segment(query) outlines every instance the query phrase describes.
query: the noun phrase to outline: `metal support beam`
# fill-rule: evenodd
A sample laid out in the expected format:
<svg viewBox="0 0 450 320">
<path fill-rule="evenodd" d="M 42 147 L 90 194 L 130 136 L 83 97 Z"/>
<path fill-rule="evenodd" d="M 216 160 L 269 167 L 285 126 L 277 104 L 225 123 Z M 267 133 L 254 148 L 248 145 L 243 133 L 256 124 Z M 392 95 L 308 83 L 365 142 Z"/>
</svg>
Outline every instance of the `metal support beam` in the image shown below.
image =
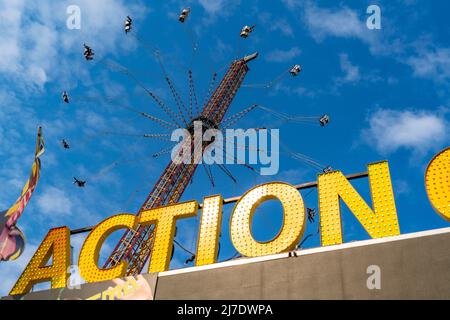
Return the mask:
<svg viewBox="0 0 450 320">
<path fill-rule="evenodd" d="M 298 190 L 304 190 L 314 188 L 316 188 L 318 185 L 317 181 L 313 181 L 315 182 L 310 182 L 302 184 L 297 185 L 293 186 Z M 348 175 L 346 177 L 348 181 L 369 177 L 368 172 L 362 172 L 360 173 Z M 94 227 L 88 227 L 84 228 L 78 229 L 71 231 L 71 235 L 75 235 L 85 233 L 92 231 Z M 239 197 L 234 197 L 226 199 L 224 199 L 223 203 L 224 205 L 236 203 L 243 196 L 237 196 Z M 201 203 L 199 207 L 200 210 L 203 206 Z"/>
</svg>

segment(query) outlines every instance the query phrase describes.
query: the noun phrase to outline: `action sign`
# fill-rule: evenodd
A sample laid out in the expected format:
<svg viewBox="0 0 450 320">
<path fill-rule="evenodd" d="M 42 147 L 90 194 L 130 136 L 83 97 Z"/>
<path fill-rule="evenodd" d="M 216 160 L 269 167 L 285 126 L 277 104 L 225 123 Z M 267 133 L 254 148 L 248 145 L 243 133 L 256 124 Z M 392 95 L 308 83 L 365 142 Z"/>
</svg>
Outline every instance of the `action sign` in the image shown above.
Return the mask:
<svg viewBox="0 0 450 320">
<path fill-rule="evenodd" d="M 292 185 L 281 182 L 272 182 L 255 187 L 243 195 L 236 204 L 233 210 L 230 222 L 230 232 L 233 245 L 243 257 L 256 257 L 292 251 L 303 236 L 306 224 L 304 201 L 299 191 Z M 368 165 L 368 171 L 372 201 L 372 208 L 366 203 L 342 172 L 336 171 L 318 175 L 318 192 L 320 215 L 320 233 L 322 246 L 336 245 L 343 243 L 340 200 L 343 201 L 372 238 L 380 238 L 399 235 L 400 231 L 388 162 L 384 161 Z M 143 211 L 139 216 L 128 214 L 121 214 L 110 217 L 95 227 L 85 240 L 79 256 L 79 273 L 89 283 L 105 281 L 123 277 L 127 269 L 127 261 L 122 261 L 112 268 L 103 269 L 98 266 L 99 254 L 103 244 L 110 234 L 124 228 L 135 229 L 139 225 L 154 225 L 156 230 L 148 273 L 168 271 L 177 220 L 189 218 L 197 216 L 199 207 L 196 200 Z M 28 293 L 34 284 L 50 281 L 52 288 L 65 288 L 69 276 L 67 272 L 70 265 L 70 230 L 66 226 L 50 230 L 9 295 L 22 295 Z M 196 266 L 212 264 L 216 262 L 222 218 L 223 198 L 218 195 L 205 198 L 202 207 L 202 214 L 197 243 Z M 432 158 L 425 175 L 425 185 L 430 202 L 439 215 L 450 222 L 450 147 Z M 274 198 L 282 203 L 284 214 L 283 225 L 277 237 L 268 242 L 258 242 L 252 237 L 251 226 L 253 215 L 260 204 Z M 51 257 L 52 265 L 46 266 Z"/>
</svg>

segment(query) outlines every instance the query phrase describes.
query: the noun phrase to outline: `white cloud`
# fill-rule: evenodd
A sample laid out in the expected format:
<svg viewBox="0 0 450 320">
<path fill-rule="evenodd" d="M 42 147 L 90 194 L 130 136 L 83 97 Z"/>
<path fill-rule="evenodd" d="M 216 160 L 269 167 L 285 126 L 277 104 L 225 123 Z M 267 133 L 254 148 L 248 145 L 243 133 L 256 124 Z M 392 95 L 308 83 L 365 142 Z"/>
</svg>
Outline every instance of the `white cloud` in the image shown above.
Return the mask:
<svg viewBox="0 0 450 320">
<path fill-rule="evenodd" d="M 288 22 L 284 19 L 278 19 L 280 20 L 275 20 L 270 22 L 269 24 L 271 32 L 272 31 L 277 31 L 286 36 L 291 37 L 295 34 L 294 33 L 293 29 Z"/>
<path fill-rule="evenodd" d="M 124 17 L 129 14 L 141 15 L 146 12 L 146 7 L 139 5 L 127 6 L 124 0 L 79 0 L 75 2 L 81 9 L 81 30 L 67 30 L 66 25 L 66 8 L 73 3 L 69 1 L 59 1 L 43 0 L 36 2 L 13 0 L 0 3 L 0 49 L 2 56 L 0 63 L 0 70 L 8 79 L 16 81 L 23 89 L 42 89 L 47 82 L 57 78 L 63 83 L 62 76 L 68 77 L 72 76 L 63 65 L 72 65 L 64 60 L 82 55 L 82 43 L 87 42 L 103 54 L 127 49 L 120 37 Z M 82 63 L 82 59 L 78 60 Z"/>
<path fill-rule="evenodd" d="M 260 9 L 256 8 L 257 15 L 259 22 L 258 24 L 265 26 L 263 27 L 268 27 L 270 31 L 273 31 L 277 32 L 277 35 L 283 35 L 289 37 L 294 37 L 294 31 L 292 27 L 289 22 L 285 18 L 281 18 L 277 15 L 273 15 L 268 12 L 260 12 Z"/>
<path fill-rule="evenodd" d="M 210 14 L 215 14 L 220 10 L 221 10 L 225 1 L 223 0 L 198 0 L 199 4 L 204 8 L 204 10 Z"/>
<path fill-rule="evenodd" d="M 198 0 L 199 4 L 203 7 L 206 12 L 211 15 L 215 15 L 219 13 L 229 12 L 229 10 L 230 6 L 239 4 L 241 0 Z"/>
<path fill-rule="evenodd" d="M 360 71 L 358 66 L 352 64 L 349 59 L 348 54 L 340 54 L 340 67 L 344 74 L 344 76 L 338 79 L 338 82 L 343 83 L 353 82 L 357 82 L 361 80 L 361 76 Z"/>
<path fill-rule="evenodd" d="M 363 131 L 363 138 L 369 144 L 374 146 L 380 153 L 387 154 L 392 153 L 400 149 L 407 149 L 415 152 L 421 154 L 445 143 L 448 143 L 449 134 L 448 123 L 444 117 L 437 112 L 423 111 L 400 111 L 385 109 L 381 109 L 372 114 L 369 120 L 369 128 Z"/>
<path fill-rule="evenodd" d="M 201 19 L 201 26 L 206 27 L 214 23 L 219 20 L 222 20 L 232 14 L 240 3 L 240 0 L 196 0 L 200 4 L 207 14 L 208 15 Z M 197 33 L 203 32 L 196 28 Z"/>
<path fill-rule="evenodd" d="M 282 0 L 282 1 L 288 8 L 294 10 L 292 9 L 296 9 L 301 3 L 300 0 Z"/>
<path fill-rule="evenodd" d="M 39 196 L 36 201 L 40 211 L 48 217 L 58 217 L 58 219 L 63 218 L 60 216 L 72 215 L 72 210 L 73 204 L 71 200 L 66 196 L 65 192 L 55 187 L 47 187 Z"/>
<path fill-rule="evenodd" d="M 314 5 L 309 1 L 305 7 L 304 17 L 305 22 L 312 36 L 318 41 L 320 41 L 329 36 L 352 38 L 357 38 L 365 40 L 364 24 L 362 22 L 355 11 L 345 7 L 340 9 L 332 10 L 324 8 L 320 8 Z"/>
<path fill-rule="evenodd" d="M 396 196 L 409 195 L 411 191 L 411 187 L 409 183 L 407 181 L 403 180 L 394 180 L 393 183 Z"/>
<path fill-rule="evenodd" d="M 273 88 L 273 89 L 270 94 L 271 95 L 281 94 L 286 95 L 295 95 L 303 97 L 313 98 L 317 96 L 322 91 L 315 91 L 305 87 L 301 86 L 296 87 L 288 86 L 285 85 L 281 83 L 277 83 Z"/>
<path fill-rule="evenodd" d="M 386 79 L 380 76 L 377 70 L 370 70 L 367 72 L 362 72 L 359 66 L 353 63 L 350 59 L 348 54 L 343 53 L 339 55 L 339 61 L 342 74 L 341 76 L 335 78 L 334 84 L 333 91 L 336 91 L 340 87 L 347 84 L 358 84 L 362 82 L 367 83 L 386 82 L 390 84 L 395 82 L 391 77 Z"/>
<path fill-rule="evenodd" d="M 285 5 L 293 12 L 299 15 L 311 35 L 316 42 L 323 42 L 326 38 L 333 37 L 351 39 L 356 39 L 368 45 L 369 49 L 372 54 L 385 55 L 401 52 L 403 45 L 398 36 L 391 36 L 394 28 L 383 30 L 383 32 L 375 32 L 367 28 L 365 18 L 360 16 L 361 12 L 342 5 L 338 7 L 328 8 L 319 7 L 312 1 L 284 0 Z M 384 24 L 387 25 L 386 18 Z"/>
<path fill-rule="evenodd" d="M 277 49 L 270 52 L 266 55 L 266 60 L 270 62 L 278 62 L 276 63 L 290 61 L 297 57 L 301 54 L 301 50 L 297 47 L 294 47 L 288 50 L 283 50 Z"/>
<path fill-rule="evenodd" d="M 407 64 L 412 68 L 415 76 L 423 77 L 432 79 L 436 81 L 441 81 L 450 80 L 450 48 L 435 48 L 431 49 L 423 49 L 415 56 L 411 57 L 407 60 Z"/>
<path fill-rule="evenodd" d="M 8 2 L 1 2 L 3 3 L 0 7 L 0 27 L 2 30 L 0 37 L 0 49 L 2 53 L 2 59 L 0 59 L 0 71 L 5 72 L 13 72 L 17 70 L 18 66 L 17 62 L 20 58 L 21 54 L 17 35 L 20 34 L 20 23 L 24 1 L 10 1 Z"/>
</svg>

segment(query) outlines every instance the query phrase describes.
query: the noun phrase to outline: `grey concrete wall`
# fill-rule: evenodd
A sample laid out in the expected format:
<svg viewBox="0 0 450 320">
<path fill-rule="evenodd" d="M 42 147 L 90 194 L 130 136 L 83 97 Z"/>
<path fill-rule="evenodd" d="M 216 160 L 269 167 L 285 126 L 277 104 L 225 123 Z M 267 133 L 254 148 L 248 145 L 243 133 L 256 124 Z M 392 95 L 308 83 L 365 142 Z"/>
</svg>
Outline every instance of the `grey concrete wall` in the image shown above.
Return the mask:
<svg viewBox="0 0 450 320">
<path fill-rule="evenodd" d="M 275 260 L 174 275 L 158 277 L 156 292 L 156 299 L 282 299 L 450 299 L 450 233 L 409 239 L 313 254 Z M 367 267 L 371 265 L 378 265 L 381 269 L 381 290 L 368 290 L 366 283 L 368 276 Z"/>
</svg>

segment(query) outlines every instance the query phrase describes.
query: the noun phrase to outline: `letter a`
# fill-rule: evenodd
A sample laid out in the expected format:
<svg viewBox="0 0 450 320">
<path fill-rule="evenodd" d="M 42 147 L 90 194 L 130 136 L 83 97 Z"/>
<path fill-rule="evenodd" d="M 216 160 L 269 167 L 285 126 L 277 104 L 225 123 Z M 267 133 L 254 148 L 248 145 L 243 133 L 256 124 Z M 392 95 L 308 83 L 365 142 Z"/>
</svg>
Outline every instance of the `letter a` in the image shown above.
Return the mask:
<svg viewBox="0 0 450 320">
<path fill-rule="evenodd" d="M 70 230 L 66 227 L 51 229 L 48 234 L 41 244 L 33 257 L 10 293 L 11 296 L 16 295 L 22 295 L 28 293 L 35 284 L 43 282 L 50 281 L 52 289 L 61 288 L 65 288 L 69 276 L 67 272 L 70 262 Z M 48 266 L 46 265 L 52 256 L 52 265 Z"/>
<path fill-rule="evenodd" d="M 368 17 L 366 24 L 368 29 L 373 30 L 375 29 L 380 30 L 381 28 L 381 8 L 377 5 L 370 5 L 367 9 L 367 14 L 371 14 L 372 15 Z"/>
<path fill-rule="evenodd" d="M 73 29 L 80 30 L 81 28 L 81 10 L 79 6 L 75 5 L 71 5 L 67 7 L 67 14 L 69 15 L 66 21 L 66 25 L 69 30 L 75 30 Z"/>
</svg>

